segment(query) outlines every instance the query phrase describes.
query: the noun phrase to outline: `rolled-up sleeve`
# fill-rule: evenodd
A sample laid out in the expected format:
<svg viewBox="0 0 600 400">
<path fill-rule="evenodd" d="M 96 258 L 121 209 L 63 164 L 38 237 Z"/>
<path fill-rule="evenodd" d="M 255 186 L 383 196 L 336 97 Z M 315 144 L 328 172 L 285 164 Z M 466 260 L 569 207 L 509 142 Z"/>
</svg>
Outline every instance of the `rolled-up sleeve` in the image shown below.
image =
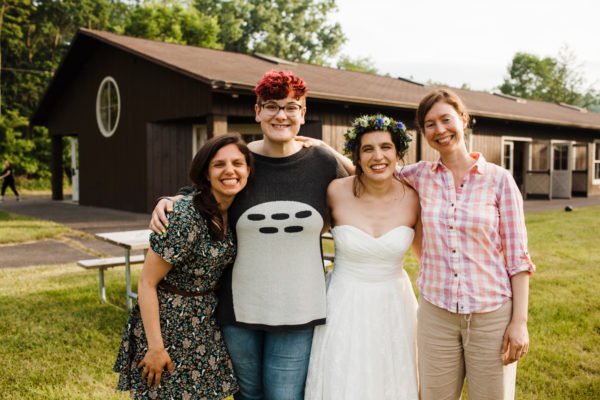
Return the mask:
<svg viewBox="0 0 600 400">
<path fill-rule="evenodd" d="M 522 196 L 513 178 L 508 172 L 502 175 L 500 182 L 499 202 L 500 237 L 505 260 L 506 270 L 511 277 L 521 272 L 526 272 L 533 273 L 536 269 L 531 259 L 528 249 L 528 241 L 523 208 L 523 201 Z"/>
</svg>

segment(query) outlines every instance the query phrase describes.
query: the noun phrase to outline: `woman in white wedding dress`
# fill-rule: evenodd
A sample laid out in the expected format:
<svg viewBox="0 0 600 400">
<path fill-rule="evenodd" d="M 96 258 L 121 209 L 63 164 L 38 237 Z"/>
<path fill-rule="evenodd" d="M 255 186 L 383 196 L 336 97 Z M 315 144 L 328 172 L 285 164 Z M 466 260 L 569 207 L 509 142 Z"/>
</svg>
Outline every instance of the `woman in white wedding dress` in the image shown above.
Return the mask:
<svg viewBox="0 0 600 400">
<path fill-rule="evenodd" d="M 346 150 L 351 153 L 356 169 L 356 176 L 335 180 L 328 187 L 327 198 L 331 213 L 336 254 L 335 265 L 327 291 L 327 324 L 315 328 L 305 395 L 307 400 L 385 400 L 418 399 L 418 390 L 416 350 L 416 322 L 417 302 L 408 276 L 403 267 L 404 256 L 413 242 L 418 255 L 420 248 L 419 200 L 415 191 L 394 177 L 396 165 L 406 152 L 410 138 L 403 124 L 383 115 L 358 117 L 346 134 Z"/>
</svg>

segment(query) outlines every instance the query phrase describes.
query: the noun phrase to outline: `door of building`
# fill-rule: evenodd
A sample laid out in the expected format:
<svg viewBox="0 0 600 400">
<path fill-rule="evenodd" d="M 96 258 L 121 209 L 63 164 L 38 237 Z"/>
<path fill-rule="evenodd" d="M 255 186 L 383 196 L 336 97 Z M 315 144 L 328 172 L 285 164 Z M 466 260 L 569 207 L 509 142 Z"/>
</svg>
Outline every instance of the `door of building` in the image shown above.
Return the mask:
<svg viewBox="0 0 600 400">
<path fill-rule="evenodd" d="M 552 198 L 571 198 L 572 188 L 572 160 L 571 162 L 572 151 L 570 142 L 556 142 L 552 141 L 551 164 L 552 190 Z"/>
</svg>

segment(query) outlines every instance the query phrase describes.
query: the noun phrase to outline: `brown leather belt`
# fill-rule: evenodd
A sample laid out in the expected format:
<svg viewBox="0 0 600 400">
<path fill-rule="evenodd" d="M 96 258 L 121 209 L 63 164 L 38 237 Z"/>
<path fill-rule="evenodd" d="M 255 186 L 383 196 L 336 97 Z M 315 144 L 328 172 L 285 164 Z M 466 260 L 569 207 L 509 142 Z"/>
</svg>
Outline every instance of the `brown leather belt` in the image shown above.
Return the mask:
<svg viewBox="0 0 600 400">
<path fill-rule="evenodd" d="M 193 292 L 180 289 L 169 283 L 163 280 L 159 282 L 158 287 L 159 288 L 167 292 L 176 294 L 185 297 L 198 297 L 213 293 L 216 291 L 217 287 L 197 292 Z"/>
</svg>

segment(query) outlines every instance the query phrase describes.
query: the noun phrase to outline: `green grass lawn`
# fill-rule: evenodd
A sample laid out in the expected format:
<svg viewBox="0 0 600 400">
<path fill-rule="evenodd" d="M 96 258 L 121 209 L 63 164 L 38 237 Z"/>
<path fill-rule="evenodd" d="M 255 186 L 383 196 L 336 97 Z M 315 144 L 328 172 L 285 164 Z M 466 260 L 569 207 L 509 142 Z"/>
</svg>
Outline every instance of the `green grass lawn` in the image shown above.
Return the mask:
<svg viewBox="0 0 600 400">
<path fill-rule="evenodd" d="M 67 227 L 50 221 L 39 220 L 26 216 L 10 213 L 0 210 L 0 244 L 15 243 L 45 239 L 54 238 L 64 234 L 81 236 L 82 234 Z"/>
<path fill-rule="evenodd" d="M 0 377 L 0 399 L 127 399 L 127 395 L 115 392 L 116 376 L 111 370 L 127 314 L 123 307 L 125 302 L 123 268 L 106 272 L 106 288 L 111 305 L 98 301 L 97 273 L 80 269 L 73 264 L 57 266 L 43 266 L 15 269 L 0 269 L 0 314 L 3 318 L 0 333 L 0 359 L 5 367 Z M 578 209 L 571 213 L 555 212 L 529 214 L 527 218 L 530 240 L 530 251 L 538 269 L 531 281 L 530 308 L 530 353 L 519 364 L 517 399 L 600 399 L 600 250 L 598 246 L 600 235 L 600 206 Z M 418 270 L 414 257 L 408 256 L 406 267 L 413 280 Z M 139 266 L 134 268 L 134 280 L 139 272 Z"/>
</svg>

